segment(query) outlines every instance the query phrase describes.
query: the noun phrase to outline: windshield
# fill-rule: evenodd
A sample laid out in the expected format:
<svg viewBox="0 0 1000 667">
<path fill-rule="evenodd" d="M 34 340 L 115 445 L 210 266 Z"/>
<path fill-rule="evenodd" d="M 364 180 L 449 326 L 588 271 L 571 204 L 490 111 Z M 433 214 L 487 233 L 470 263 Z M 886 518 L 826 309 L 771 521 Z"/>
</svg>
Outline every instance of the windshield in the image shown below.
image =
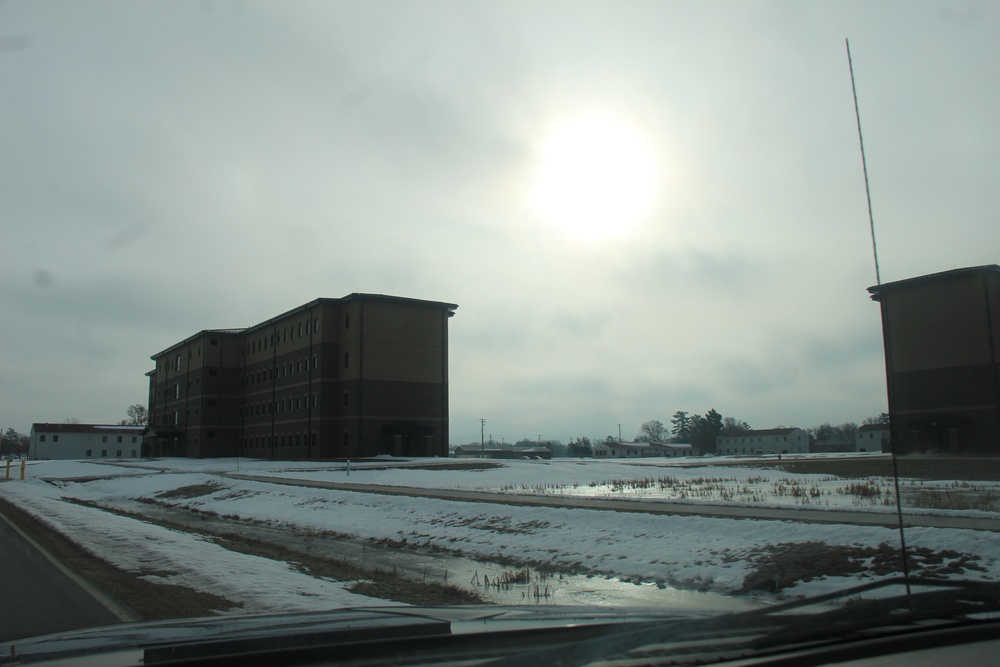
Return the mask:
<svg viewBox="0 0 1000 667">
<path fill-rule="evenodd" d="M 929 580 L 995 581 L 1000 573 L 1000 281 L 996 175 L 1000 11 L 995 5 L 957 2 L 278 2 L 227 0 L 75 3 L 0 1 L 0 207 L 5 245 L 0 300 L 7 324 L 0 373 L 0 502 L 5 598 L 25 605 L 15 620 L 0 622 L 0 641 L 122 622 L 388 606 L 521 605 L 720 614 L 747 611 L 908 575 Z M 48 588 L 65 574 L 69 589 Z"/>
</svg>

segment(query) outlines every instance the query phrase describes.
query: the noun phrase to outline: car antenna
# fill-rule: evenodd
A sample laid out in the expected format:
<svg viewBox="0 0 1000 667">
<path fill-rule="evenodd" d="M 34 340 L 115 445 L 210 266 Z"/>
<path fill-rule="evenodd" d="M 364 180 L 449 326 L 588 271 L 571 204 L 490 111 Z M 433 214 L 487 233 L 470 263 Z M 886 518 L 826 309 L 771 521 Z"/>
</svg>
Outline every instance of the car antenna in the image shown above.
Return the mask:
<svg viewBox="0 0 1000 667">
<path fill-rule="evenodd" d="M 889 400 L 889 445 L 892 464 L 898 528 L 901 547 L 901 559 L 907 598 L 911 596 L 909 561 L 906 544 L 900 490 L 897 454 L 896 421 L 892 408 L 892 366 L 891 341 L 888 330 L 889 324 L 886 300 L 881 295 L 881 281 L 868 174 L 861 125 L 859 107 L 849 41 L 845 38 L 859 140 L 864 177 L 875 270 L 877 291 L 882 318 L 883 338 L 885 353 L 887 392 Z"/>
</svg>

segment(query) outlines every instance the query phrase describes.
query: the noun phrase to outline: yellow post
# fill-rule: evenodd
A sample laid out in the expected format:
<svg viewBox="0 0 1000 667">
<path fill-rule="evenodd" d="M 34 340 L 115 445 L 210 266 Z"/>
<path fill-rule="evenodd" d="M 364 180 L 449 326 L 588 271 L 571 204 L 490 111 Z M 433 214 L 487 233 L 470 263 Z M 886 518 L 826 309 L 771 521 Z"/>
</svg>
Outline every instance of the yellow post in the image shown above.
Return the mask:
<svg viewBox="0 0 1000 667">
<path fill-rule="evenodd" d="M 8 481 L 10 478 L 10 459 L 6 459 L 6 477 L 5 477 Z"/>
<path fill-rule="evenodd" d="M 20 479 L 24 481 L 25 477 L 26 459 L 22 458 L 21 461 Z"/>
</svg>

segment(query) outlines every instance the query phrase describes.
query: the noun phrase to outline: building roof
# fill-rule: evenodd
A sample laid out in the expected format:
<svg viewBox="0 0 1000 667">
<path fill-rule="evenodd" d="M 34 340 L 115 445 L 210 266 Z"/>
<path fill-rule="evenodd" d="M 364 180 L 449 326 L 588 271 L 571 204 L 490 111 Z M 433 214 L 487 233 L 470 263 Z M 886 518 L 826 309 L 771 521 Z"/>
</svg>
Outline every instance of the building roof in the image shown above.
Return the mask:
<svg viewBox="0 0 1000 667">
<path fill-rule="evenodd" d="M 379 294 L 359 293 L 352 293 L 341 298 L 320 297 L 249 327 L 239 328 L 211 329 L 203 330 L 151 356 L 151 359 L 155 360 L 172 351 L 206 335 L 239 335 L 265 327 L 277 321 L 301 312 L 306 312 L 320 305 L 353 301 L 372 301 L 405 304 L 447 310 L 450 317 L 459 305 L 450 303 Z"/>
<path fill-rule="evenodd" d="M 352 293 L 340 298 L 321 297 L 249 327 L 246 331 L 251 331 L 265 327 L 277 321 L 301 312 L 307 312 L 316 306 L 354 301 L 373 301 L 387 303 L 405 304 L 445 310 L 449 311 L 449 317 L 458 308 L 458 304 L 380 294 L 360 293 Z"/>
<path fill-rule="evenodd" d="M 238 336 L 248 330 L 245 328 L 231 328 L 227 329 L 210 329 L 202 330 L 181 341 L 176 343 L 153 355 L 149 358 L 155 360 L 167 354 L 176 349 L 184 346 L 200 338 L 208 336 Z M 155 370 L 145 374 L 148 375 L 155 373 Z"/>
<path fill-rule="evenodd" d="M 885 424 L 880 423 L 876 424 L 864 424 L 858 427 L 858 432 L 877 431 L 886 431 L 890 430 L 890 424 Z"/>
<path fill-rule="evenodd" d="M 979 275 L 1000 274 L 1000 265 L 995 264 L 961 268 L 885 283 L 866 288 L 872 300 L 879 301 L 880 293 L 885 291 L 929 283 L 938 282 Z"/>
<path fill-rule="evenodd" d="M 59 433 L 102 433 L 113 432 L 125 434 L 139 434 L 146 428 L 145 426 L 100 424 L 58 423 L 34 423 L 32 426 L 32 432 Z"/>
</svg>

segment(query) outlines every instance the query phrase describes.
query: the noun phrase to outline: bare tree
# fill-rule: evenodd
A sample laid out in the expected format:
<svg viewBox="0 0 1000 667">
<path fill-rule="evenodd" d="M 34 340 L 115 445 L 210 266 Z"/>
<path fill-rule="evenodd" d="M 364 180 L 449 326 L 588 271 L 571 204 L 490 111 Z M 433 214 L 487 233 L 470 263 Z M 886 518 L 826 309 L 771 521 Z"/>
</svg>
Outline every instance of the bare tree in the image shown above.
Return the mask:
<svg viewBox="0 0 1000 667">
<path fill-rule="evenodd" d="M 857 447 L 858 424 L 851 422 L 847 422 L 838 426 L 833 430 L 841 436 L 845 442 L 854 447 Z"/>
<path fill-rule="evenodd" d="M 145 405 L 137 403 L 129 406 L 127 409 L 127 414 L 128 418 L 120 422 L 120 425 L 137 426 L 144 426 L 148 424 L 148 413 L 147 408 Z"/>
<path fill-rule="evenodd" d="M 868 425 L 888 425 L 890 420 L 888 413 L 882 411 L 878 416 L 865 418 L 863 421 L 863 424 Z"/>
<path fill-rule="evenodd" d="M 724 417 L 722 423 L 721 435 L 736 435 L 742 432 L 751 430 L 750 426 L 746 421 L 742 421 L 732 417 Z"/>
<path fill-rule="evenodd" d="M 641 424 L 640 430 L 640 434 L 636 437 L 636 441 L 657 442 L 663 442 L 666 436 L 667 431 L 663 423 L 658 420 L 650 420 Z"/>
</svg>

